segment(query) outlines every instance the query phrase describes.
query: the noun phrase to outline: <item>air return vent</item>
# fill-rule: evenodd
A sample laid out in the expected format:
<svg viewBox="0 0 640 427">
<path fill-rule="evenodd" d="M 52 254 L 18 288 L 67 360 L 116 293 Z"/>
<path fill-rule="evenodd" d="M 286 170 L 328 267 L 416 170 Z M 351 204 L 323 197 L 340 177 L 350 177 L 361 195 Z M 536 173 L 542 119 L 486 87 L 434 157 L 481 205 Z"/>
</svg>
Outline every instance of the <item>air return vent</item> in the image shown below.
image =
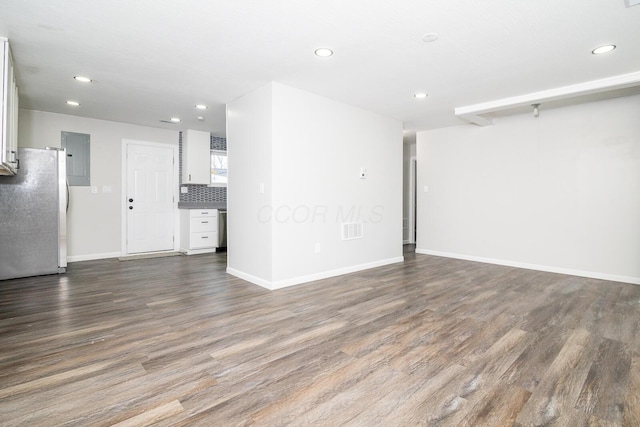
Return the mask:
<svg viewBox="0 0 640 427">
<path fill-rule="evenodd" d="M 342 223 L 342 240 L 348 240 L 362 238 L 363 236 L 363 222 L 356 222 L 354 223 Z"/>
</svg>

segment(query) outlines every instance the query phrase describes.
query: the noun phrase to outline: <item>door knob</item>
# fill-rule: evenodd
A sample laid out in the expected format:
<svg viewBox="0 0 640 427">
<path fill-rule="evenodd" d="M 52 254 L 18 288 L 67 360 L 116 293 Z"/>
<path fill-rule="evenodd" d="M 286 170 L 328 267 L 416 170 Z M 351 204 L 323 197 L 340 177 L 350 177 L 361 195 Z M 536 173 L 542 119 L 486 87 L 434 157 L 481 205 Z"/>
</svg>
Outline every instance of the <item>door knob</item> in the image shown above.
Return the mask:
<svg viewBox="0 0 640 427">
<path fill-rule="evenodd" d="M 128 201 L 131 203 L 133 202 L 133 199 L 131 198 L 130 197 Z"/>
<path fill-rule="evenodd" d="M 129 206 L 129 209 L 132 210 L 133 208 L 133 206 Z"/>
</svg>

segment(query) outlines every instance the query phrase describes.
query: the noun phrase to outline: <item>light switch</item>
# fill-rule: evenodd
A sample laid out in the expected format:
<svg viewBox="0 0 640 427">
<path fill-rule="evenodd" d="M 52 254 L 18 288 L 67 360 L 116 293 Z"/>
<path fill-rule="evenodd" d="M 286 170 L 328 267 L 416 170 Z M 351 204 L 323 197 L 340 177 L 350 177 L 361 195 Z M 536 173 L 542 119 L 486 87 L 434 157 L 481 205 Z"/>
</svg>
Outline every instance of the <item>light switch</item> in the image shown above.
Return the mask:
<svg viewBox="0 0 640 427">
<path fill-rule="evenodd" d="M 428 186 L 425 185 L 423 189 L 423 190 L 426 194 L 429 190 Z"/>
<path fill-rule="evenodd" d="M 265 192 L 265 184 L 263 183 L 259 183 L 259 192 L 260 194 L 264 194 Z"/>
<path fill-rule="evenodd" d="M 362 179 L 366 179 L 367 175 L 367 171 L 366 168 L 360 168 L 359 178 Z"/>
<path fill-rule="evenodd" d="M 91 193 L 93 194 L 97 194 L 98 192 L 98 187 L 96 186 L 91 186 Z"/>
<path fill-rule="evenodd" d="M 102 192 L 105 193 L 112 193 L 112 187 L 107 185 L 104 185 L 102 188 Z"/>
</svg>

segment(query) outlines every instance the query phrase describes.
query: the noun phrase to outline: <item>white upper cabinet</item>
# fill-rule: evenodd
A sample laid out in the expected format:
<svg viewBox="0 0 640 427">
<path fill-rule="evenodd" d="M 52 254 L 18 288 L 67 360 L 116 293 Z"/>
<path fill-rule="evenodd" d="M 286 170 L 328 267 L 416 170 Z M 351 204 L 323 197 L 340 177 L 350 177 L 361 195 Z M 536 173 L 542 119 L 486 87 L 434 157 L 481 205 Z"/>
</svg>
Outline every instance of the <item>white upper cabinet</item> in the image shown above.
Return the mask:
<svg viewBox="0 0 640 427">
<path fill-rule="evenodd" d="M 188 130 L 183 134 L 182 149 L 182 165 L 183 175 L 182 184 L 200 184 L 209 185 L 211 181 L 210 148 L 210 134 L 207 132 L 192 130 Z"/>
<path fill-rule="evenodd" d="M 18 90 L 15 78 L 12 58 L 9 48 L 9 42 L 4 38 L 0 38 L 0 42 L 2 46 L 2 63 L 0 69 L 0 80 L 1 84 L 0 91 L 0 119 L 2 122 L 2 127 L 0 137 L 0 175 L 15 175 L 18 164 L 17 154 L 18 128 Z"/>
</svg>

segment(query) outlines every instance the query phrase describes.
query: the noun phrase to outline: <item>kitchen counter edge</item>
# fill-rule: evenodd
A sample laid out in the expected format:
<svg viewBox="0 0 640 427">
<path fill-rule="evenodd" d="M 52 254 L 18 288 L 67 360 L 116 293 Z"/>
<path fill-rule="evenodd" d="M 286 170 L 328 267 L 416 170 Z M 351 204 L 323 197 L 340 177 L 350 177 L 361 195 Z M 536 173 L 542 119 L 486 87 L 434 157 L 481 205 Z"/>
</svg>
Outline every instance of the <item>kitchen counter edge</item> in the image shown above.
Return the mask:
<svg viewBox="0 0 640 427">
<path fill-rule="evenodd" d="M 216 209 L 223 210 L 227 207 L 226 203 L 196 202 L 178 202 L 178 209 Z"/>
</svg>

